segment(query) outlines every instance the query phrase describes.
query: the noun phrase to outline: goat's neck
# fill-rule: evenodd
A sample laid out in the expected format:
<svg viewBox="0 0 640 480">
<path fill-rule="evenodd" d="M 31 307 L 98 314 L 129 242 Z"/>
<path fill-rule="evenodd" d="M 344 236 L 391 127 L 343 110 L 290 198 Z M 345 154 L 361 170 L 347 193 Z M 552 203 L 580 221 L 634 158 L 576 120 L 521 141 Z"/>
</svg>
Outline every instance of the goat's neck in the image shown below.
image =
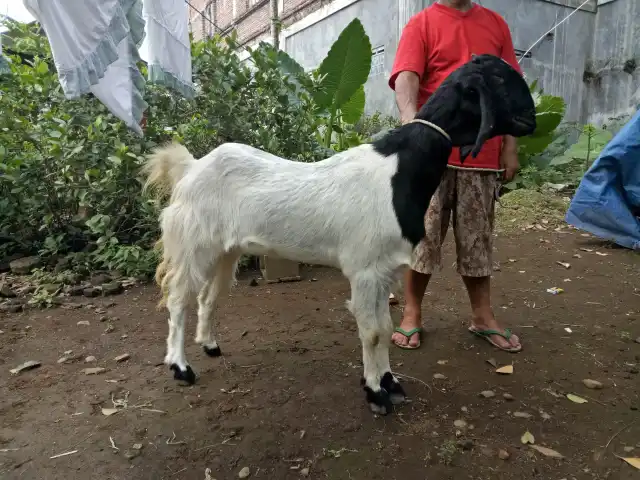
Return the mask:
<svg viewBox="0 0 640 480">
<path fill-rule="evenodd" d="M 425 234 L 424 223 L 424 216 L 428 208 L 430 200 L 437 189 L 447 166 L 452 147 L 450 142 L 441 133 L 426 125 L 418 123 L 409 123 L 374 144 L 375 150 L 384 155 L 397 154 L 398 162 L 397 171 L 391 180 L 393 193 L 393 205 L 404 237 L 415 246 Z"/>
</svg>

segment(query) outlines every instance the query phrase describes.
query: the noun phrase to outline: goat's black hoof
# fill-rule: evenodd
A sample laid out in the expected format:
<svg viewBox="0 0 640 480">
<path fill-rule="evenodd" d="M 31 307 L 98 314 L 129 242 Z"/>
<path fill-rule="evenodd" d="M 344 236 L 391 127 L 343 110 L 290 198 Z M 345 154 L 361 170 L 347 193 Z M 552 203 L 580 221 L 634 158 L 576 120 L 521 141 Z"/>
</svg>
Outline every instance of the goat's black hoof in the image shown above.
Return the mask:
<svg viewBox="0 0 640 480">
<path fill-rule="evenodd" d="M 196 380 L 196 376 L 194 372 L 190 366 L 186 366 L 186 370 L 182 371 L 176 364 L 171 364 L 170 369 L 174 371 L 174 379 L 177 380 L 186 382 L 190 385 L 194 384 Z"/>
<path fill-rule="evenodd" d="M 389 394 L 383 387 L 379 391 L 375 392 L 369 387 L 365 386 L 364 390 L 366 394 L 366 400 L 368 404 L 370 409 L 374 414 L 383 415 L 387 415 L 392 411 L 393 407 Z"/>
<path fill-rule="evenodd" d="M 404 403 L 406 400 L 406 394 L 401 384 L 396 380 L 390 372 L 386 372 L 383 376 L 381 380 L 380 386 L 389 393 L 390 402 L 394 405 L 398 405 Z"/>
<path fill-rule="evenodd" d="M 203 349 L 206 354 L 210 357 L 219 357 L 222 355 L 220 347 L 218 346 L 212 348 L 205 345 L 203 345 Z"/>
</svg>

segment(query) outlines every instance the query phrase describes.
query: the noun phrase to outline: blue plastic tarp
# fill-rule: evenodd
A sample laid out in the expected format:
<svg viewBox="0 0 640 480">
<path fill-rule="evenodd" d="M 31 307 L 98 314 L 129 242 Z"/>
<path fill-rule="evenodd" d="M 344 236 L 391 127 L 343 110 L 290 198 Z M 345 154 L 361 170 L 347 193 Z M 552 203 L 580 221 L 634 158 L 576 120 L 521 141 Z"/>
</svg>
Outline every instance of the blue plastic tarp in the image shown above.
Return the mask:
<svg viewBox="0 0 640 480">
<path fill-rule="evenodd" d="M 607 145 L 583 177 L 566 213 L 566 222 L 603 239 L 608 240 L 627 248 L 640 250 L 640 209 L 640 109 Z"/>
</svg>

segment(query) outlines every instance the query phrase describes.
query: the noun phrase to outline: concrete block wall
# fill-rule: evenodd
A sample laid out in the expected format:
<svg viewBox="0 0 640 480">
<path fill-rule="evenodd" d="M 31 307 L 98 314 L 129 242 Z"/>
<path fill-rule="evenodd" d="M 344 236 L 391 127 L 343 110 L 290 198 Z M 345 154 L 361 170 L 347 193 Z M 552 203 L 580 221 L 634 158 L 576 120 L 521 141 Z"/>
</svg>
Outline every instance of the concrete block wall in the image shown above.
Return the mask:
<svg viewBox="0 0 640 480">
<path fill-rule="evenodd" d="M 234 29 L 237 31 L 239 41 L 243 44 L 250 44 L 262 40 L 268 40 L 270 29 L 270 5 L 269 0 L 189 0 L 193 7 L 206 15 L 217 26 L 217 33 L 227 33 Z M 283 29 L 312 13 L 332 0 L 278 0 L 278 10 Z M 209 21 L 192 8 L 190 10 L 191 28 L 195 39 L 199 39 L 205 36 L 213 34 L 214 28 Z"/>
<path fill-rule="evenodd" d="M 531 57 L 523 60 L 521 64 L 529 80 L 537 79 L 546 92 L 562 96 L 567 103 L 566 120 L 571 121 L 600 123 L 613 116 L 635 112 L 640 106 L 640 0 L 590 0 L 579 11 L 531 50 Z M 366 113 L 377 111 L 392 115 L 397 114 L 393 93 L 387 85 L 401 30 L 410 17 L 437 0 L 279 0 L 279 11 L 283 28 L 280 38 L 280 47 L 308 69 L 316 67 L 322 60 L 344 27 L 355 17 L 360 19 L 370 37 L 372 45 L 372 70 L 366 85 Z M 525 51 L 545 32 L 580 5 L 585 0 L 476 0 L 481 4 L 500 13 L 509 24 L 516 49 Z M 269 0 L 190 0 L 194 6 L 211 17 L 224 34 L 236 28 L 241 43 L 252 45 L 262 40 L 270 41 L 270 19 Z M 214 33 L 211 26 L 192 10 L 192 30 L 196 38 Z"/>
</svg>

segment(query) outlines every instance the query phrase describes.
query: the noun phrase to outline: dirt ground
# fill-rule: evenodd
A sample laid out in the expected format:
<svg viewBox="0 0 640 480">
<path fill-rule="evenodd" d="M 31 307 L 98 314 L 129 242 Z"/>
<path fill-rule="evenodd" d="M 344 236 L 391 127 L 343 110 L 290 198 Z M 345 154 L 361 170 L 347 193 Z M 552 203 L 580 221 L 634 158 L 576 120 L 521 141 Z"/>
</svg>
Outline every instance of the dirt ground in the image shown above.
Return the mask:
<svg viewBox="0 0 640 480">
<path fill-rule="evenodd" d="M 188 328 L 187 355 L 199 378 L 193 387 L 178 385 L 162 362 L 167 330 L 165 313 L 156 311 L 156 286 L 137 287 L 117 297 L 69 300 L 88 304 L 0 316 L 0 479 L 75 480 L 204 479 L 207 467 L 213 480 L 234 479 L 247 466 L 251 478 L 280 480 L 304 478 L 340 480 L 377 479 L 427 480 L 468 479 L 638 479 L 640 472 L 617 457 L 640 457 L 640 307 L 640 255 L 601 244 L 579 234 L 548 231 L 498 237 L 493 295 L 496 313 L 521 336 L 525 350 L 516 355 L 500 352 L 466 332 L 469 311 L 464 290 L 453 269 L 452 242 L 448 242 L 445 269 L 433 281 L 424 308 L 427 332 L 420 351 L 391 350 L 392 366 L 402 376 L 411 401 L 386 418 L 370 414 L 360 387 L 361 353 L 355 323 L 344 307 L 349 285 L 336 270 L 305 267 L 303 282 L 252 287 L 246 274 L 217 311 L 218 338 L 224 357 L 208 359 L 193 342 L 194 318 Z M 520 441 L 526 430 L 534 436 L 535 444 L 558 451 L 564 459 L 547 457 Z M 41 367 L 12 376 L 8 371 L 26 360 L 40 361 Z M 487 359 L 501 366 L 514 362 L 513 375 L 497 375 Z M 585 378 L 600 381 L 605 387 L 596 391 L 582 385 Z M 104 367 L 106 372 L 94 376 L 82 373 L 87 367 Z M 570 392 L 588 401 L 579 405 L 566 398 Z M 546 290 L 558 286 L 565 292 L 554 296 Z M 117 405 L 117 414 L 104 415 L 101 408 L 112 409 Z M 115 356 L 130 354 L 130 359 L 116 363 Z M 496 394 L 490 399 L 479 395 L 488 389 Z M 395 306 L 392 314 L 397 321 L 402 311 Z M 500 458 L 500 449 L 509 453 L 509 459 Z M 555 262 L 570 262 L 569 270 Z"/>
</svg>

